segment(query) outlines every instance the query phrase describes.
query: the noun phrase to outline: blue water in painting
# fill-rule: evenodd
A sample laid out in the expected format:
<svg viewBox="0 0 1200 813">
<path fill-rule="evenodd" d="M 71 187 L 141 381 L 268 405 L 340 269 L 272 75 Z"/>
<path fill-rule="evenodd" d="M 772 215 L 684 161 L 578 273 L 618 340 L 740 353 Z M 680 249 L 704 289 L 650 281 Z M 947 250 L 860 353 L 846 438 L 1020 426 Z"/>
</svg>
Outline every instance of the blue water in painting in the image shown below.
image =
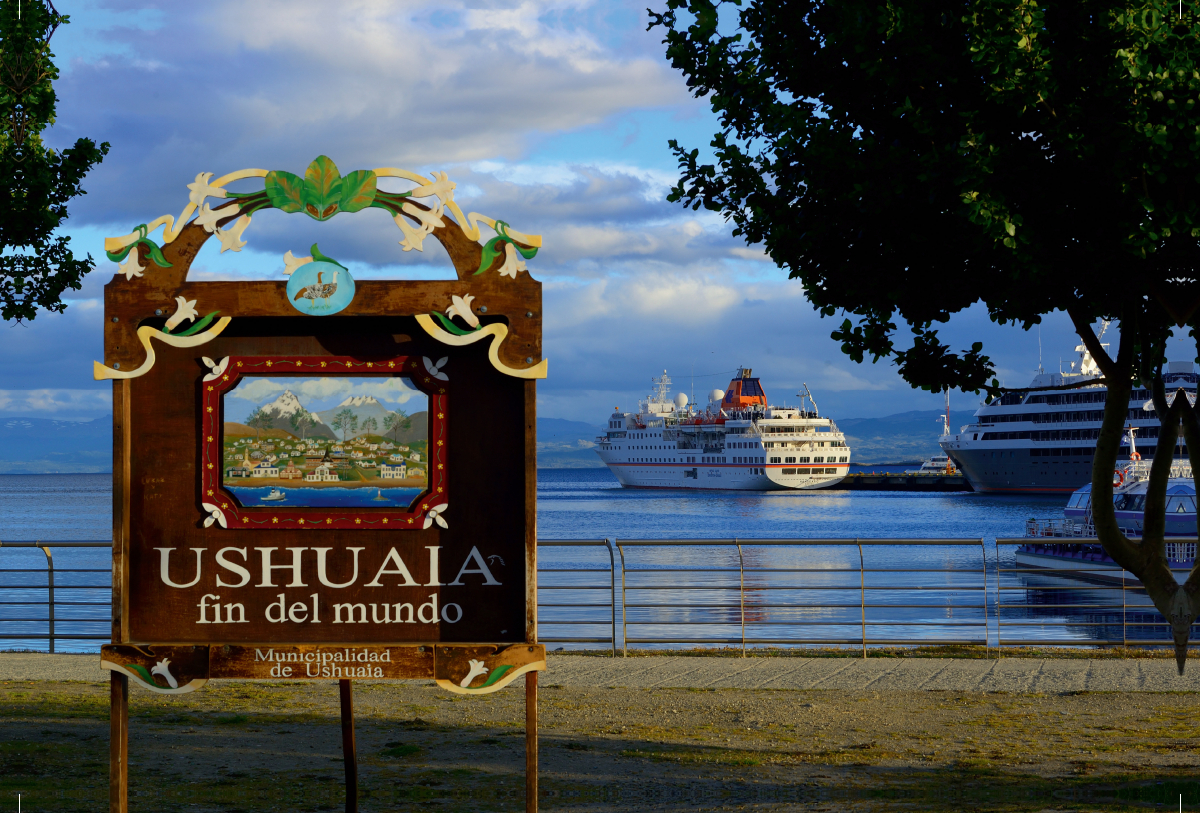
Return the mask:
<svg viewBox="0 0 1200 813">
<path fill-rule="evenodd" d="M 245 506 L 310 507 L 364 507 L 407 508 L 423 490 L 415 488 L 387 488 L 381 489 L 373 487 L 347 488 L 328 487 L 316 488 L 282 489 L 285 500 L 263 500 L 271 491 L 271 487 L 259 487 L 227 486 L 228 490 Z M 376 499 L 381 493 L 384 499 Z"/>
<path fill-rule="evenodd" d="M 540 637 L 553 646 L 601 648 L 614 632 L 639 647 L 740 640 L 739 568 L 745 566 L 745 620 L 748 639 L 784 641 L 801 635 L 829 641 L 855 639 L 863 627 L 873 641 L 986 637 L 994 645 L 1002 634 L 1005 643 L 1069 640 L 1082 645 L 1107 640 L 1168 638 L 1144 594 L 1066 577 L 1016 570 L 1013 545 L 997 545 L 996 537 L 1021 537 L 1027 517 L 1060 517 L 1066 496 L 836 491 L 750 493 L 622 489 L 606 469 L 543 469 L 538 472 L 538 535 L 541 540 L 593 540 L 581 546 L 541 545 L 538 552 Z M 0 643 L 0 648 L 46 649 L 47 557 L 40 549 L 12 547 L 13 540 L 111 540 L 111 474 L 95 475 L 0 475 Z M 53 549 L 57 633 L 79 636 L 57 642 L 58 651 L 93 651 L 109 634 L 111 567 L 109 547 Z M 377 506 L 375 488 L 311 490 L 331 501 L 325 506 Z M 952 545 L 872 544 L 857 548 L 854 538 L 972 539 Z M 850 540 L 784 548 L 754 543 L 770 537 Z M 720 545 L 636 545 L 628 539 L 725 539 Z M 233 487 L 241 499 L 259 498 L 270 489 Z M 677 643 L 637 643 L 668 638 Z M 409 488 L 396 504 L 418 492 Z M 868 573 L 860 582 L 860 558 Z"/>
</svg>

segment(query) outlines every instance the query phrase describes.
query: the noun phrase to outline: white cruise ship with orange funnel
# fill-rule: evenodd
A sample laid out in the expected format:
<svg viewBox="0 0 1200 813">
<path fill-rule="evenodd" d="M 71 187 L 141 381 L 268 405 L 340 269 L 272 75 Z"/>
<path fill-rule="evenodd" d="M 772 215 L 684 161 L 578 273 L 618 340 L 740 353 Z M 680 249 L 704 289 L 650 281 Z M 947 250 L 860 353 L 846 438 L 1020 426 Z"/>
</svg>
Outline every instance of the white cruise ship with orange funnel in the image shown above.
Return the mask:
<svg viewBox="0 0 1200 813">
<path fill-rule="evenodd" d="M 680 393 L 671 399 L 667 374 L 652 380 L 653 390 L 636 413 L 615 411 L 609 416 L 607 433 L 597 438 L 597 453 L 624 487 L 762 491 L 818 489 L 835 485 L 847 475 L 851 452 L 844 435 L 832 420 L 821 417 L 805 384 L 798 407 L 769 406 L 764 390 L 749 368 L 740 368 L 726 390 L 714 389 L 704 410 L 690 406 L 688 395 Z"/>
</svg>

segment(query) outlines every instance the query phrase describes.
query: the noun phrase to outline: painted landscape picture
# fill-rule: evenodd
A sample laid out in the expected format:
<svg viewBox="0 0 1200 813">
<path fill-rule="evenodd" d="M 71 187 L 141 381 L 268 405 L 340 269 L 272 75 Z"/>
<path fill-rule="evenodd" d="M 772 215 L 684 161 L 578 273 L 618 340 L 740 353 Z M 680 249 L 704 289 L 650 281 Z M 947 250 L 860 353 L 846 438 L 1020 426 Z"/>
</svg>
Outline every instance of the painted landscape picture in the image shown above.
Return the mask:
<svg viewBox="0 0 1200 813">
<path fill-rule="evenodd" d="M 223 484 L 244 506 L 406 508 L 428 484 L 428 397 L 402 377 L 282 376 L 245 378 L 223 396 Z"/>
</svg>

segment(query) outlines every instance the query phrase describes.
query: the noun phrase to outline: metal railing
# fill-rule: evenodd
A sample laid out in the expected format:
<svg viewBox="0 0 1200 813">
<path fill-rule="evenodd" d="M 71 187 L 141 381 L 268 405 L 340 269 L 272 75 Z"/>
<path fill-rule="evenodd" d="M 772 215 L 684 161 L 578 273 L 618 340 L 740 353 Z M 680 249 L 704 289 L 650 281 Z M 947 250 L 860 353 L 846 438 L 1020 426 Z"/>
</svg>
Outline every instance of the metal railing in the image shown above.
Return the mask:
<svg viewBox="0 0 1200 813">
<path fill-rule="evenodd" d="M 733 646 L 745 653 L 749 647 L 853 646 L 866 655 L 871 646 L 976 645 L 999 655 L 1002 648 L 1035 644 L 1169 646 L 1168 625 L 1130 574 L 1083 555 L 1096 539 L 1046 539 L 912 539 L 541 539 L 538 609 L 540 637 L 546 644 L 599 645 L 615 654 L 633 647 Z M 59 642 L 109 640 L 111 573 L 110 567 L 57 567 L 55 549 L 110 548 L 109 541 L 0 542 L 0 641 L 42 641 L 54 653 Z M 1016 559 L 1012 547 L 1040 543 L 1080 549 L 1079 559 L 1046 560 L 1033 564 Z M 41 550 L 45 567 L 9 566 L 5 554 L 13 550 Z M 66 608 L 105 608 L 82 617 Z M 1194 539 L 1181 539 L 1179 550 L 1193 550 Z M 581 555 L 554 556 L 569 549 Z"/>
<path fill-rule="evenodd" d="M 1136 577 L 1103 555 L 1098 538 L 1075 538 L 1050 537 L 1046 538 L 997 538 L 995 606 L 997 619 L 997 647 L 1003 646 L 1004 630 L 1021 630 L 1028 633 L 1019 637 L 1019 644 L 1078 645 L 1164 646 L 1170 643 L 1169 635 L 1156 638 L 1144 638 L 1146 630 L 1169 630 L 1170 625 L 1152 604 Z M 1013 567 L 1003 567 L 999 553 L 1001 547 L 1050 546 L 1064 549 L 1058 559 L 1042 559 L 1034 552 L 1014 556 Z M 1095 632 L 1082 641 L 1080 637 L 1030 636 L 1028 631 L 1048 629 L 1057 631 L 1084 628 Z M 1171 538 L 1167 545 L 1190 546 L 1194 556 L 1196 538 Z M 1060 615 L 1065 609 L 1081 620 L 1043 619 L 1040 614 Z M 1023 592 L 1025 600 L 1015 604 L 1005 599 L 1015 592 Z M 1193 624 L 1193 641 L 1200 632 L 1200 624 Z M 1080 602 L 1078 596 L 1090 597 L 1092 601 Z M 1117 627 L 1120 631 L 1120 639 L 1111 633 Z M 1136 636 L 1129 635 L 1131 626 Z M 1110 597 L 1115 590 L 1119 597 Z M 1005 579 L 1005 574 L 1017 578 Z"/>
<path fill-rule="evenodd" d="M 715 644 L 739 646 L 744 654 L 748 646 L 858 645 L 865 658 L 869 646 L 959 644 L 988 646 L 987 567 L 984 539 L 734 539 L 612 540 L 621 557 L 622 650 L 627 653 L 630 644 L 705 646 Z M 979 567 L 867 567 L 863 546 L 979 547 Z M 723 547 L 737 550 L 737 568 L 631 566 L 626 557 L 626 548 Z M 746 565 L 746 548 L 776 549 L 848 548 L 857 553 L 857 567 Z M 869 619 L 874 610 L 948 612 L 952 620 Z M 894 574 L 930 574 L 946 574 L 956 581 L 943 586 L 882 581 Z M 712 626 L 738 629 L 737 637 L 685 635 L 676 630 Z M 954 631 L 947 637 L 880 634 L 893 629 Z M 689 574 L 694 580 L 687 584 L 655 582 L 651 574 L 664 578 Z M 672 624 L 661 616 L 689 614 L 689 619 Z M 646 634 L 638 630 L 665 628 L 675 634 Z M 824 628 L 835 635 L 806 635 L 811 628 Z M 845 610 L 858 610 L 857 619 L 845 614 Z M 797 634 L 776 634 L 780 628 Z M 844 634 L 852 627 L 858 635 Z M 856 593 L 858 601 L 846 601 Z M 683 600 L 694 594 L 697 600 Z"/>
<path fill-rule="evenodd" d="M 0 616 L 0 623 L 48 623 L 47 634 L 32 634 L 10 633 L 0 628 L 0 638 L 11 640 L 47 640 L 50 653 L 56 652 L 56 640 L 111 640 L 111 634 L 57 633 L 56 624 L 63 623 L 103 624 L 107 626 L 112 622 L 107 618 L 64 618 L 57 615 L 56 608 L 94 606 L 111 608 L 111 601 L 91 601 L 57 600 L 54 592 L 66 590 L 111 590 L 111 583 L 104 585 L 88 585 L 59 583 L 57 573 L 103 573 L 111 575 L 111 568 L 55 568 L 52 549 L 59 548 L 79 549 L 88 548 L 111 548 L 113 543 L 106 541 L 35 541 L 31 542 L 0 542 L 0 555 L 6 549 L 40 549 L 45 557 L 46 569 L 0 567 L 0 577 L 12 573 L 46 573 L 45 585 L 0 583 L 0 607 L 14 606 L 23 608 L 46 607 L 47 615 L 43 618 L 32 618 Z M 3 591 L 37 589 L 43 587 L 46 591 L 46 600 L 10 599 L 11 594 Z"/>
</svg>

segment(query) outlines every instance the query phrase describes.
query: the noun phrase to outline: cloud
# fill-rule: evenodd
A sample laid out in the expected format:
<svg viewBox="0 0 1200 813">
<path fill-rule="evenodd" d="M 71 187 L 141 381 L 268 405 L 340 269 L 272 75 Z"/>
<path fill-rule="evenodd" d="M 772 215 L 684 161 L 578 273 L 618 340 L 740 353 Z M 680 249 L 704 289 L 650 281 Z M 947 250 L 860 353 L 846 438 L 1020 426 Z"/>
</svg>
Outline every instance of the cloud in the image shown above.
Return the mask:
<svg viewBox="0 0 1200 813">
<path fill-rule="evenodd" d="M 318 154 L 326 151 L 344 170 L 397 165 L 416 170 L 522 155 L 537 133 L 555 133 L 596 124 L 621 111 L 692 103 L 682 78 L 665 64 L 648 36 L 640 49 L 609 49 L 583 31 L 554 22 L 554 11 L 601 4 L 497 3 L 481 9 L 445 0 L 416 0 L 402 4 L 350 0 L 332 6 L 324 0 L 263 0 L 251 4 L 222 0 L 210 4 L 165 4 L 162 25 L 152 35 L 130 27 L 111 27 L 95 33 L 115 43 L 102 58 L 78 58 L 55 86 L 60 98 L 54 141 L 85 135 L 114 144 L 111 154 L 88 178 L 89 197 L 72 205 L 75 218 L 89 222 L 146 222 L 148 211 L 179 212 L 184 188 L 196 173 L 259 166 L 300 171 Z M 437 14 L 453 14 L 456 24 L 439 24 Z"/>
<path fill-rule="evenodd" d="M 420 399 L 420 408 L 424 408 L 424 394 L 412 387 L 404 377 L 370 377 L 354 378 L 342 376 L 334 376 L 318 378 L 297 376 L 296 378 L 278 378 L 256 377 L 245 379 L 226 396 L 260 404 L 275 398 L 287 390 L 292 391 L 306 408 L 311 410 L 324 409 L 333 405 L 330 400 L 339 401 L 353 397 L 372 396 L 386 405 L 401 406 L 414 399 Z"/>
<path fill-rule="evenodd" d="M 59 389 L 46 388 L 25 390 L 0 390 L 0 414 L 43 416 L 48 414 L 57 416 L 64 415 L 90 415 L 112 412 L 112 396 L 109 390 Z"/>
</svg>

